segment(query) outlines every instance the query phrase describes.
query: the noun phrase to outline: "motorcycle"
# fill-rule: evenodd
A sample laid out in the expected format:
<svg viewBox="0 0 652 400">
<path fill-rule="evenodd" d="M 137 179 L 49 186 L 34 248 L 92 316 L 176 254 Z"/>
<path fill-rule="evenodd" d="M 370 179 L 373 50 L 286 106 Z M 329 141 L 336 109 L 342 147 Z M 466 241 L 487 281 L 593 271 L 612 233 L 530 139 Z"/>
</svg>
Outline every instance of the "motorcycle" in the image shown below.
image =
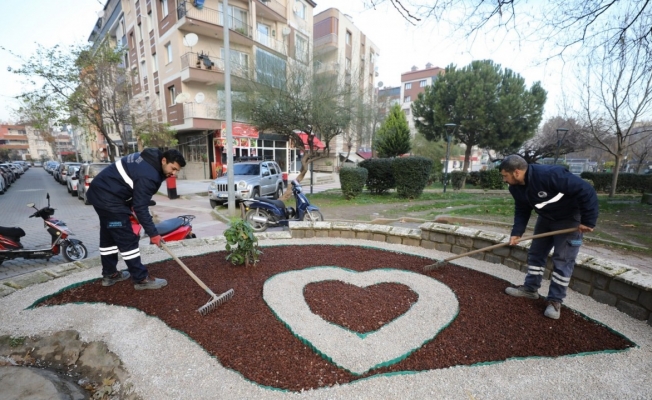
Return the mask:
<svg viewBox="0 0 652 400">
<path fill-rule="evenodd" d="M 0 265 L 5 260 L 9 260 L 17 258 L 32 259 L 49 259 L 61 253 L 64 259 L 69 262 L 76 261 L 86 258 L 88 254 L 87 248 L 80 240 L 69 238 L 73 234 L 64 221 L 51 218 L 56 209 L 50 207 L 50 197 L 47 193 L 48 206 L 40 209 L 36 208 L 34 203 L 26 204 L 37 211 L 28 218 L 38 217 L 42 218 L 44 222 L 44 227 L 50 235 L 52 240 L 50 248 L 40 249 L 24 249 L 19 239 L 27 234 L 22 228 L 16 227 L 0 227 Z"/>
<path fill-rule="evenodd" d="M 264 232 L 268 227 L 283 226 L 289 226 L 289 221 L 323 221 L 323 216 L 317 207 L 311 204 L 305 195 L 299 182 L 293 179 L 291 185 L 296 204 L 296 209 L 291 207 L 286 207 L 283 201 L 257 197 L 257 198 L 242 201 L 245 207 L 245 219 L 252 227 L 255 232 Z"/>
<path fill-rule="evenodd" d="M 155 225 L 159 234 L 165 242 L 177 241 L 187 239 L 196 238 L 196 235 L 192 231 L 191 221 L 196 217 L 193 215 L 182 215 L 175 218 L 165 220 Z M 130 216 L 130 220 L 133 232 L 140 237 L 142 228 L 135 214 L 132 209 L 132 215 Z M 156 205 L 155 201 L 151 200 L 149 204 L 151 206 Z"/>
</svg>

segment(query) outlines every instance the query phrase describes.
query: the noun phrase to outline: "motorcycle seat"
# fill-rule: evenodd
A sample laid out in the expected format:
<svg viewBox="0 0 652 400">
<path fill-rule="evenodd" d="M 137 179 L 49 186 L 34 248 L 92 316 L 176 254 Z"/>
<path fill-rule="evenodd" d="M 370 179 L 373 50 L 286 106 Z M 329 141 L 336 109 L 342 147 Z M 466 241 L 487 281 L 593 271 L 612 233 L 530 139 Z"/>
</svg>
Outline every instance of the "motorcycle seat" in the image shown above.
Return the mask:
<svg viewBox="0 0 652 400">
<path fill-rule="evenodd" d="M 24 237 L 26 235 L 25 231 L 21 228 L 17 227 L 4 227 L 0 226 L 0 235 L 16 238 Z"/>
<path fill-rule="evenodd" d="M 285 208 L 285 203 L 281 200 L 264 198 L 262 197 L 255 197 L 254 200 L 262 202 L 271 204 L 278 208 L 282 210 Z"/>
<path fill-rule="evenodd" d="M 184 225 L 184 220 L 178 217 L 176 218 L 169 219 L 155 225 L 158 233 L 162 236 L 174 231 L 175 230 Z"/>
</svg>

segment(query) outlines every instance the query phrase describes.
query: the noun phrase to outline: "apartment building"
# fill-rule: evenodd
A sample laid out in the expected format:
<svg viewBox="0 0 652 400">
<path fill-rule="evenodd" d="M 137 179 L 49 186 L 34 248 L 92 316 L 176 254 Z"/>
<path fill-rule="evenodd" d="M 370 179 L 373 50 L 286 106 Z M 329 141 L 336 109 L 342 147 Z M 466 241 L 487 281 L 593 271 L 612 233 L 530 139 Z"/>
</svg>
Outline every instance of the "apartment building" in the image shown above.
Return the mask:
<svg viewBox="0 0 652 400">
<path fill-rule="evenodd" d="M 28 125 L 0 125 L 0 150 L 6 150 L 9 156 L 18 160 L 35 161 L 44 159 L 48 160 L 54 157 L 51 145 L 41 133 Z"/>
<path fill-rule="evenodd" d="M 411 103 L 416 100 L 419 93 L 425 92 L 425 87 L 432 85 L 439 75 L 444 73 L 444 68 L 434 67 L 432 63 L 427 63 L 424 69 L 419 69 L 414 65 L 410 71 L 401 74 L 401 87 L 400 91 L 401 107 L 406 116 L 413 137 L 416 133 L 416 129 L 414 123 L 414 118 L 411 111 Z"/>
<path fill-rule="evenodd" d="M 344 83 L 360 91 L 367 103 L 371 103 L 372 97 L 376 95 L 375 81 L 378 74 L 378 66 L 379 48 L 359 29 L 355 26 L 350 16 L 344 14 L 335 8 L 330 8 L 314 16 L 313 38 L 315 67 L 315 73 L 331 73 Z M 353 149 L 348 161 L 358 162 L 363 158 L 355 154 L 357 150 L 371 148 L 371 135 L 356 134 L 350 130 L 333 138 L 330 143 L 331 155 L 337 156 L 334 165 L 340 165 L 348 152 L 347 135 L 353 139 Z"/>
<path fill-rule="evenodd" d="M 224 36 L 225 27 L 229 28 L 231 80 L 233 90 L 243 83 L 285 68 L 293 60 L 308 61 L 311 48 L 314 3 L 310 0 L 231 0 L 225 13 L 222 0 L 108 0 L 91 37 L 92 41 L 107 40 L 126 48 L 124 65 L 132 71 L 133 105 L 151 110 L 151 114 L 177 131 L 178 147 L 188 162 L 182 175 L 191 179 L 211 178 L 222 164 L 226 162 L 225 101 L 224 85 L 225 77 Z M 252 126 L 234 116 L 232 133 L 234 140 L 234 157 L 261 156 L 276 159 L 286 172 L 295 158 L 295 150 L 282 135 L 261 134 Z"/>
</svg>

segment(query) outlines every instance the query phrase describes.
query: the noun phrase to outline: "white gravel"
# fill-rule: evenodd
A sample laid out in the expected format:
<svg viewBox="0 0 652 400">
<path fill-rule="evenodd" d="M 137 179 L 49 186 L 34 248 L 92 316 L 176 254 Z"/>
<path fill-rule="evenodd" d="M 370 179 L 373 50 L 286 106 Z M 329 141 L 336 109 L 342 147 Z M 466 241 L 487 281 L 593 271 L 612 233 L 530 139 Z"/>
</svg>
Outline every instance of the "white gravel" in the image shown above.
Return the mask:
<svg viewBox="0 0 652 400">
<path fill-rule="evenodd" d="M 105 341 L 109 349 L 119 356 L 130 373 L 137 392 L 145 399 L 205 399 L 209 398 L 250 399 L 274 399 L 295 398 L 318 399 L 352 399 L 497 398 L 586 398 L 599 399 L 652 398 L 652 326 L 570 290 L 565 304 L 621 333 L 639 346 L 621 353 L 603 353 L 585 356 L 515 360 L 480 366 L 456 367 L 410 374 L 373 377 L 341 386 L 296 393 L 266 389 L 244 379 L 236 372 L 223 368 L 216 359 L 182 333 L 168 328 L 164 323 L 137 310 L 99 304 L 71 305 L 24 310 L 36 300 L 72 284 L 101 276 L 100 267 L 94 267 L 82 272 L 21 290 L 0 299 L 0 335 L 26 336 L 31 335 L 46 335 L 59 330 L 72 329 L 79 331 L 83 341 Z M 350 239 L 316 238 L 261 241 L 261 245 L 330 244 L 357 245 L 387 249 L 425 256 L 439 260 L 451 254 L 421 248 Z M 456 263 L 518 284 L 522 283 L 523 274 L 504 266 L 462 257 Z M 212 246 L 175 248 L 175 253 L 180 256 L 193 255 L 224 249 L 222 244 Z M 169 258 L 162 250 L 153 255 L 143 253 L 144 261 L 148 263 Z M 544 322 L 540 329 L 550 329 Z M 540 290 L 546 294 L 547 286 Z"/>
</svg>

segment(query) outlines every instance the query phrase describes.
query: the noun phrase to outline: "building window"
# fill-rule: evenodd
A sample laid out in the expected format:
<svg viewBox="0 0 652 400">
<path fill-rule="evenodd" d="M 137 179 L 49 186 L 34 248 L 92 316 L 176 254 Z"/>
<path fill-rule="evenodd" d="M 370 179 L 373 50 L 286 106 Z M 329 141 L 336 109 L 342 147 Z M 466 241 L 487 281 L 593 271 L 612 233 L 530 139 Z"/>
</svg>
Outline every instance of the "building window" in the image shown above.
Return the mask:
<svg viewBox="0 0 652 400">
<path fill-rule="evenodd" d="M 411 101 L 411 96 L 407 96 L 404 98 L 404 102 L 406 102 L 406 103 Z"/>
<path fill-rule="evenodd" d="M 144 37 L 143 36 L 142 24 L 138 24 L 138 31 L 137 29 L 138 37 L 138 41 L 143 41 Z"/>
<path fill-rule="evenodd" d="M 411 89 L 412 85 L 411 83 L 406 83 L 405 86 L 405 90 L 407 90 Z"/>
<path fill-rule="evenodd" d="M 168 89 L 169 98 L 170 102 L 170 106 L 172 106 L 176 105 L 176 91 L 174 86 L 170 86 Z"/>
<path fill-rule="evenodd" d="M 235 50 L 234 51 L 231 47 L 230 52 L 231 63 L 230 64 L 232 68 L 231 73 L 235 74 L 241 77 L 245 77 L 248 75 L 249 59 L 249 54 Z M 224 60 L 225 58 L 224 52 L 224 48 L 220 48 L 220 53 L 221 59 Z"/>
<path fill-rule="evenodd" d="M 375 58 L 376 56 L 374 52 L 372 52 L 374 51 L 370 52 L 370 62 L 371 64 L 375 63 Z"/>
<path fill-rule="evenodd" d="M 233 30 L 237 31 L 245 36 L 249 36 L 248 14 L 247 10 L 242 9 L 234 6 L 228 6 L 228 27 Z M 219 12 L 219 23 L 224 26 L 223 11 L 223 5 L 221 1 L 218 6 Z"/>
<path fill-rule="evenodd" d="M 147 79 L 147 70 L 145 60 L 141 61 L 141 75 L 144 81 L 145 80 Z"/>
<path fill-rule="evenodd" d="M 182 154 L 187 162 L 202 162 L 204 156 L 208 155 L 207 140 L 205 135 L 185 135 L 180 137 L 179 147 Z"/>
<path fill-rule="evenodd" d="M 152 31 L 154 26 L 152 12 L 150 11 L 147 16 L 148 16 L 147 21 L 147 31 L 150 32 Z"/>
<path fill-rule="evenodd" d="M 172 56 L 173 58 L 172 52 L 172 48 L 171 43 L 167 43 L 165 46 L 167 55 L 167 60 L 166 64 L 168 64 L 172 62 Z"/>
<path fill-rule="evenodd" d="M 168 0 L 161 0 L 162 10 L 163 18 L 167 17 L 169 13 L 168 4 Z"/>
<path fill-rule="evenodd" d="M 154 54 L 152 54 L 152 62 L 153 72 L 157 72 L 158 70 L 158 64 L 157 57 L 156 53 Z"/>
<path fill-rule="evenodd" d="M 426 87 L 427 81 L 425 80 L 421 80 L 420 83 L 420 87 Z"/>
<path fill-rule="evenodd" d="M 408 116 L 410 115 L 410 108 L 405 109 L 403 110 L 405 115 Z"/>
<path fill-rule="evenodd" d="M 298 34 L 297 34 L 295 38 L 295 55 L 297 60 L 306 63 L 308 60 L 308 39 Z"/>
<path fill-rule="evenodd" d="M 306 5 L 300 1 L 296 1 L 294 7 L 294 12 L 296 16 L 300 18 L 305 20 L 306 16 Z"/>
<path fill-rule="evenodd" d="M 345 41 L 347 46 L 351 46 L 352 44 L 352 34 L 351 32 L 347 30 L 346 33 L 345 37 Z"/>
<path fill-rule="evenodd" d="M 346 74 L 350 74 L 351 72 L 351 59 L 347 58 L 345 60 L 345 70 Z"/>
</svg>

